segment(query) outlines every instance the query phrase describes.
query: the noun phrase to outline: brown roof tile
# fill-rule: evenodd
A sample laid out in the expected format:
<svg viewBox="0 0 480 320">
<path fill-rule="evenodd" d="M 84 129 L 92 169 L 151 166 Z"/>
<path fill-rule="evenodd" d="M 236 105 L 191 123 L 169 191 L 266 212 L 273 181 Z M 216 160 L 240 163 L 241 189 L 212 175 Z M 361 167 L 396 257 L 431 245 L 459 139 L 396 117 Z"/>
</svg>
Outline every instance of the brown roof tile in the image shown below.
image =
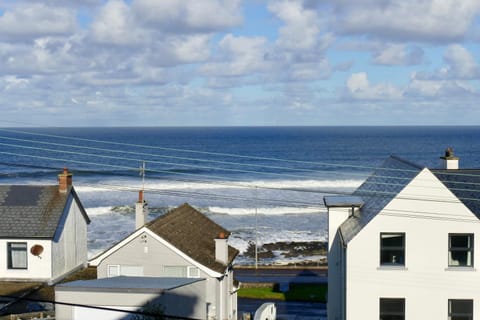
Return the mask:
<svg viewBox="0 0 480 320">
<path fill-rule="evenodd" d="M 223 232 L 227 238 L 231 233 L 214 222 L 188 204 L 183 204 L 147 224 L 146 227 L 187 255 L 196 261 L 213 270 L 223 274 L 227 266 L 215 260 L 215 239 Z M 239 251 L 229 245 L 229 265 L 234 259 L 238 255 Z"/>
</svg>

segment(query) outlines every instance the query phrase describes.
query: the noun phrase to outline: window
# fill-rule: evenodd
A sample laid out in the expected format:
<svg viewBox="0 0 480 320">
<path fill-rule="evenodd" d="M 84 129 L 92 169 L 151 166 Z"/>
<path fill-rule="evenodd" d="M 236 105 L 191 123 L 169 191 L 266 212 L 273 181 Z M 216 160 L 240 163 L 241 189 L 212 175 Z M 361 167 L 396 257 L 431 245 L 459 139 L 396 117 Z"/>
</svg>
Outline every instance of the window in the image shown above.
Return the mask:
<svg viewBox="0 0 480 320">
<path fill-rule="evenodd" d="M 163 269 L 164 272 L 164 276 L 171 277 L 187 277 L 187 267 L 185 266 L 164 266 Z"/>
<path fill-rule="evenodd" d="M 405 233 L 380 233 L 380 265 L 396 265 L 405 266 Z"/>
<path fill-rule="evenodd" d="M 8 242 L 10 243 L 7 243 L 8 253 L 8 269 L 27 269 L 27 243 Z"/>
<path fill-rule="evenodd" d="M 144 275 L 143 266 L 120 265 L 108 265 L 107 268 L 107 277 L 126 276 L 142 276 Z"/>
<path fill-rule="evenodd" d="M 107 268 L 107 277 L 113 277 L 120 276 L 120 266 L 118 265 L 108 265 Z"/>
<path fill-rule="evenodd" d="M 449 266 L 455 267 L 459 266 L 468 267 L 473 267 L 473 241 L 474 239 L 473 234 L 449 234 Z"/>
<path fill-rule="evenodd" d="M 405 320 L 405 298 L 380 298 L 380 320 Z"/>
<path fill-rule="evenodd" d="M 199 278 L 200 276 L 200 271 L 197 267 L 191 266 L 189 266 L 188 269 L 188 277 L 191 278 Z"/>
<path fill-rule="evenodd" d="M 449 311 L 448 318 L 450 320 L 472 320 L 473 318 L 473 300 L 455 300 L 452 299 L 448 300 L 448 313 Z"/>
</svg>

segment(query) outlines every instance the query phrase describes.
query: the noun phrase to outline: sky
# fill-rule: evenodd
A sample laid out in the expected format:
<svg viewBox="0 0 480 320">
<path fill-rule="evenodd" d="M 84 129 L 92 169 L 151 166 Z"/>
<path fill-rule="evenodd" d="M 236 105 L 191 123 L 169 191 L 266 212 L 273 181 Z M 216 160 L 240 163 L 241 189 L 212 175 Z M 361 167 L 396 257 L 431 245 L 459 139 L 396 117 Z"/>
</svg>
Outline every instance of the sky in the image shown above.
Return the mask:
<svg viewBox="0 0 480 320">
<path fill-rule="evenodd" d="M 476 0 L 154 0 L 14 0 L 0 0 L 0 126 L 163 126 L 388 125 L 478 125 L 480 117 L 480 1 Z"/>
</svg>

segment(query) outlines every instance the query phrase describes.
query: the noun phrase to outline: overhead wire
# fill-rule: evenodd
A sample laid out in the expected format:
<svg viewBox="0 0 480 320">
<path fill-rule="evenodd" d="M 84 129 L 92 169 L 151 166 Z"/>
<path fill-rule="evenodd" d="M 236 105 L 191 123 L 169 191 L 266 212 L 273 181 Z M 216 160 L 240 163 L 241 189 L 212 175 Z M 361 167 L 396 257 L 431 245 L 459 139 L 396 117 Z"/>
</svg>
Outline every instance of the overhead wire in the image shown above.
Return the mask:
<svg viewBox="0 0 480 320">
<path fill-rule="evenodd" d="M 176 316 L 145 311 L 135 310 L 128 310 L 117 308 L 110 307 L 96 306 L 84 304 L 64 302 L 56 300 L 42 299 L 35 298 L 21 297 L 6 295 L 0 295 L 1 298 L 11 299 L 19 301 L 27 301 L 34 302 L 49 303 L 57 305 L 69 306 L 74 307 L 79 307 L 98 310 L 118 312 L 137 315 L 153 317 L 157 317 L 161 316 L 170 319 L 198 320 L 201 320 L 197 318 L 186 317 L 182 316 Z"/>
<path fill-rule="evenodd" d="M 341 167 L 359 168 L 380 171 L 415 172 L 419 171 L 413 170 L 397 168 L 376 167 L 355 165 L 336 164 L 321 162 L 294 160 L 277 158 L 250 156 L 212 152 L 208 152 L 186 149 L 172 148 L 125 143 L 75 137 L 36 133 L 21 130 L 1 129 L 0 127 L 0 131 L 14 132 L 32 135 L 44 136 L 83 141 L 108 144 L 157 149 L 178 151 L 181 152 L 202 153 L 217 155 L 255 159 L 299 163 L 314 165 Z M 166 157 L 174 159 L 225 164 L 247 166 L 252 166 L 264 168 L 289 170 L 307 172 L 319 172 L 319 170 L 301 168 L 283 167 L 267 165 L 249 164 L 235 162 L 214 160 L 215 159 L 207 159 L 193 158 L 152 154 L 147 155 L 158 157 Z M 465 176 L 478 177 L 478 174 L 470 174 L 462 172 L 455 172 L 445 171 L 440 174 L 446 175 Z M 69 147 L 84 148 L 100 151 L 101 150 L 108 152 L 122 152 L 117 150 L 74 145 Z M 0 138 L 29 141 L 37 143 L 70 146 L 65 144 L 60 144 L 42 141 L 3 137 Z M 396 179 L 409 179 L 404 177 L 382 175 L 382 177 Z M 353 172 L 349 172 L 348 175 L 360 175 L 365 178 L 365 174 Z M 338 170 L 334 172 L 328 171 L 323 171 L 324 174 L 339 174 Z M 472 182 L 456 181 L 451 181 L 460 184 L 472 184 Z M 127 151 L 125 153 L 141 155 L 145 155 L 145 153 L 138 153 Z M 255 171 L 245 171 L 247 172 L 264 174 L 263 172 Z M 348 173 L 339 172 L 346 175 Z M 236 171 L 241 169 L 232 169 Z"/>
<path fill-rule="evenodd" d="M 99 164 L 95 163 L 76 160 L 69 160 L 47 157 L 41 156 L 25 155 L 13 153 L 12 155 L 30 157 L 43 159 L 61 161 L 70 161 L 76 163 L 93 165 L 106 166 L 115 168 L 119 168 L 129 170 L 136 171 L 139 169 L 137 168 L 115 165 L 105 164 Z M 269 187 L 264 187 L 260 186 L 259 188 L 267 189 L 272 190 L 278 190 L 299 192 L 322 193 L 332 195 L 351 195 L 351 192 L 341 192 L 333 190 L 316 190 L 294 189 L 277 188 Z M 452 203 L 456 202 L 439 198 L 438 199 L 434 198 L 427 199 L 424 197 L 409 197 L 401 196 L 396 199 L 412 200 L 425 201 L 437 202 Z M 373 191 L 365 190 L 361 192 L 363 196 L 384 196 L 397 195 L 397 192 L 379 191 Z M 252 185 L 226 183 L 207 181 L 193 181 L 189 180 L 188 182 L 192 182 L 206 184 L 211 183 L 216 184 L 221 183 L 222 185 L 245 188 L 252 188 Z M 480 199 L 470 198 L 460 198 L 458 199 L 463 200 L 480 201 Z M 8 152 L 0 151 L 0 154 L 12 154 Z M 160 170 L 149 170 L 155 172 Z M 236 200 L 231 198 L 228 200 Z M 159 172 L 166 172 L 161 170 Z"/>
</svg>

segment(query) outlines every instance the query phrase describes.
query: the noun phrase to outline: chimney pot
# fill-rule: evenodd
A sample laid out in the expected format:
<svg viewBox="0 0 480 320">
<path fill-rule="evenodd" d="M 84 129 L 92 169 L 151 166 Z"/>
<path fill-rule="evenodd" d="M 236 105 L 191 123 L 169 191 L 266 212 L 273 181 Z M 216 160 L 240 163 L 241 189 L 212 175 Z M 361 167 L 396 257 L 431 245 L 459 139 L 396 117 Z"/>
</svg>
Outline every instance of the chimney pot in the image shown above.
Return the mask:
<svg viewBox="0 0 480 320">
<path fill-rule="evenodd" d="M 446 170 L 454 169 L 458 169 L 459 167 L 459 157 L 454 156 L 454 152 L 452 147 L 448 147 L 445 151 L 445 155 L 439 158 L 442 159 L 442 165 L 443 169 L 448 169 Z"/>
</svg>

